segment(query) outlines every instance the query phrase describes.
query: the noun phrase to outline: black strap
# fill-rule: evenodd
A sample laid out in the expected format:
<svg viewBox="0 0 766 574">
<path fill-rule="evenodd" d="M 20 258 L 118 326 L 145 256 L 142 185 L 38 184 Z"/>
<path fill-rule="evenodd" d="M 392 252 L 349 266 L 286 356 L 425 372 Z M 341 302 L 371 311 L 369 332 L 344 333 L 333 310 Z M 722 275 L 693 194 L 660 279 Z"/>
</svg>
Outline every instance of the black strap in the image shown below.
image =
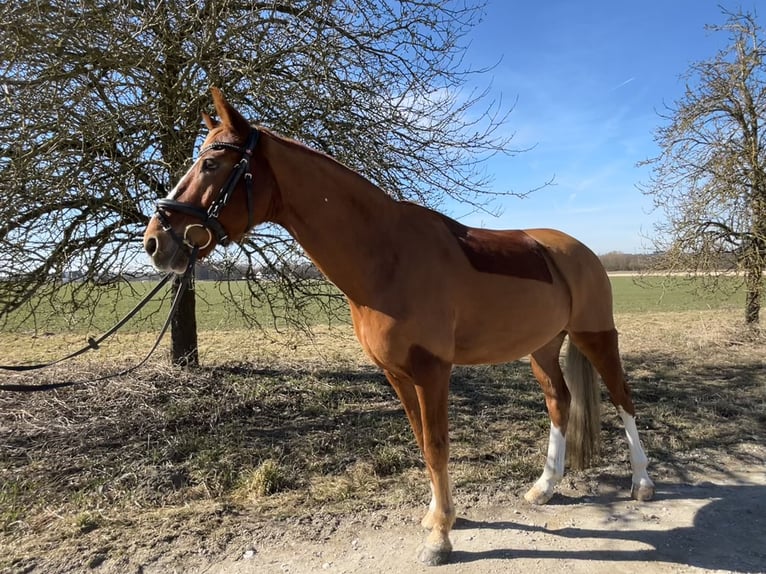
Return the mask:
<svg viewBox="0 0 766 574">
<path fill-rule="evenodd" d="M 228 233 L 218 219 L 222 210 L 229 202 L 240 180 L 244 177 L 248 215 L 248 232 L 253 226 L 253 181 L 249 168 L 255 148 L 260 138 L 260 132 L 256 129 L 251 129 L 244 147 L 226 142 L 215 142 L 199 151 L 198 157 L 211 149 L 231 149 L 241 153 L 242 157 L 230 174 L 225 184 L 207 210 L 172 198 L 161 198 L 156 203 L 156 215 L 159 219 L 165 231 L 168 231 L 179 245 L 183 247 L 184 241 L 175 233 L 162 211 L 174 211 L 197 218 L 203 226 L 212 232 L 218 243 L 225 246 L 230 242 Z"/>
<path fill-rule="evenodd" d="M 42 384 L 26 384 L 20 383 L 0 384 L 0 391 L 25 392 L 45 391 L 82 384 L 98 382 L 128 374 L 144 365 L 158 347 L 168 328 L 179 306 L 181 298 L 191 284 L 194 265 L 196 261 L 197 249 L 195 248 L 191 253 L 188 264 L 177 291 L 167 318 L 154 344 L 149 351 L 138 364 L 118 372 L 85 381 L 71 381 Z M 88 345 L 66 356 L 47 363 L 32 365 L 14 365 L 4 366 L 0 365 L 0 369 L 12 371 L 28 371 L 46 368 L 57 364 L 80 355 L 92 349 L 98 349 L 100 343 L 113 334 L 139 311 L 159 290 L 175 273 L 169 273 L 158 284 L 129 314 L 108 331 L 96 339 L 88 338 Z"/>
<path fill-rule="evenodd" d="M 14 371 L 18 372 L 36 370 L 52 366 L 78 356 L 92 349 L 98 349 L 100 344 L 112 335 L 136 314 L 167 282 L 173 275 L 173 273 L 169 273 L 137 305 L 126 316 L 110 329 L 99 337 L 95 339 L 91 337 L 87 339 L 88 345 L 70 354 L 52 361 L 45 363 L 26 365 L 0 365 L 0 370 Z"/>
<path fill-rule="evenodd" d="M 157 202 L 157 209 L 156 214 L 159 219 L 164 231 L 168 231 L 179 246 L 185 245 L 183 239 L 176 234 L 163 212 L 163 210 L 180 212 L 198 218 L 203 226 L 210 229 L 220 244 L 226 245 L 228 241 L 228 232 L 225 230 L 216 217 L 211 217 L 208 211 L 186 203 L 171 199 L 159 199 Z"/>
</svg>

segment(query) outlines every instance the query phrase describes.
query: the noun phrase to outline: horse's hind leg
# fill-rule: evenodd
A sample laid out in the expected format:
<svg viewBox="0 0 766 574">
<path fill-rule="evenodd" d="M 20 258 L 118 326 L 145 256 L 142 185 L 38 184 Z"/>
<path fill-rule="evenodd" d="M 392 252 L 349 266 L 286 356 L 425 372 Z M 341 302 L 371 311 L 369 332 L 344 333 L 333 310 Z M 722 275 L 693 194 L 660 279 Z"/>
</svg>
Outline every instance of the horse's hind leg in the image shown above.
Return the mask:
<svg viewBox="0 0 766 574">
<path fill-rule="evenodd" d="M 559 362 L 559 353 L 566 333 L 562 333 L 545 345 L 533 353 L 530 358 L 533 373 L 542 388 L 551 421 L 548 449 L 544 469 L 540 477 L 524 496 L 527 501 L 536 504 L 545 504 L 552 497 L 555 487 L 563 477 L 565 460 L 565 436 L 569 414 L 570 394 L 566 386 Z"/>
<path fill-rule="evenodd" d="M 607 331 L 597 332 L 570 332 L 571 342 L 584 354 L 597 370 L 608 389 L 611 401 L 615 405 L 624 424 L 632 470 L 632 497 L 638 500 L 650 500 L 654 494 L 654 485 L 647 472 L 648 460 L 640 441 L 635 421 L 635 409 L 619 355 L 617 330 L 612 329 Z"/>
</svg>

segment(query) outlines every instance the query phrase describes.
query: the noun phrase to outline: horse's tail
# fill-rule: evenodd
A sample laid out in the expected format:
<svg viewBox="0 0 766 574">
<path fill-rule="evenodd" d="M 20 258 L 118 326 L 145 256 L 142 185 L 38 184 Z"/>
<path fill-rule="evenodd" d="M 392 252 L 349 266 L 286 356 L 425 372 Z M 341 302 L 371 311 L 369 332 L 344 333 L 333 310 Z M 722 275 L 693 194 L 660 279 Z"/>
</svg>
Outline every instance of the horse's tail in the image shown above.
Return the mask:
<svg viewBox="0 0 766 574">
<path fill-rule="evenodd" d="M 570 340 L 568 346 L 566 358 L 566 383 L 571 395 L 571 403 L 566 435 L 566 444 L 567 462 L 570 468 L 577 469 L 587 468 L 592 460 L 598 455 L 600 444 L 600 404 L 601 400 L 598 376 L 592 364 Z"/>
</svg>

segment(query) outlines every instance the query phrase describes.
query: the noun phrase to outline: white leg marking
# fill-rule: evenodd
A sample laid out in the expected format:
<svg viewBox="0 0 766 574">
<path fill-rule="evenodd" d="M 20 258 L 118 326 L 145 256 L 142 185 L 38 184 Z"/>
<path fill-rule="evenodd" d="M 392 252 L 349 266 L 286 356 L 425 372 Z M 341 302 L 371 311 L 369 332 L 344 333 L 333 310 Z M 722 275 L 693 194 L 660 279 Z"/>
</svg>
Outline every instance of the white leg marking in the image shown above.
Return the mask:
<svg viewBox="0 0 766 574">
<path fill-rule="evenodd" d="M 566 445 L 566 441 L 564 436 L 558 427 L 551 423 L 548 448 L 546 460 L 543 472 L 539 479 L 535 482 L 535 487 L 547 494 L 551 494 L 555 486 L 561 481 L 564 472 Z"/>
<path fill-rule="evenodd" d="M 648 460 L 640 442 L 634 417 L 624 411 L 622 407 L 618 407 L 619 414 L 623 421 L 626 435 L 629 447 L 629 453 L 633 476 L 632 481 L 634 488 L 638 488 L 653 489 L 654 485 L 647 472 Z"/>
<path fill-rule="evenodd" d="M 555 486 L 563 477 L 565 461 L 566 441 L 564 436 L 558 427 L 551 423 L 548 448 L 545 466 L 540 480 L 552 481 Z"/>
<path fill-rule="evenodd" d="M 429 504 L 429 512 L 435 510 L 437 505 L 436 501 L 435 492 L 434 486 L 432 480 L 429 483 L 432 495 L 431 500 Z M 452 499 L 453 482 L 451 475 L 448 478 L 449 489 L 447 494 L 447 498 L 448 506 L 451 508 L 453 504 Z"/>
<path fill-rule="evenodd" d="M 431 489 L 432 495 L 428 511 L 421 521 L 421 525 L 429 530 L 433 528 L 435 524 L 435 512 L 437 508 L 437 502 L 435 494 L 435 489 L 432 480 L 429 484 Z M 448 476 L 448 484 L 449 486 L 447 494 L 446 507 L 442 510 L 454 521 L 454 507 L 452 497 L 453 484 L 451 476 Z"/>
</svg>

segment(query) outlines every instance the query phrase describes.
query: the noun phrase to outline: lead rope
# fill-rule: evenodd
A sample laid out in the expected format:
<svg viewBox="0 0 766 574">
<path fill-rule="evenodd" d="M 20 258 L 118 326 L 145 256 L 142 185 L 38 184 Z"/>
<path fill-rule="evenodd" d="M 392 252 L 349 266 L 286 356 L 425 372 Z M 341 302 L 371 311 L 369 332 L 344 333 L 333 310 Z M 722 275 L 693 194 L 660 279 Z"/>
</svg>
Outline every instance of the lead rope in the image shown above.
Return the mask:
<svg viewBox="0 0 766 574">
<path fill-rule="evenodd" d="M 153 346 L 139 363 L 118 372 L 85 381 L 71 381 L 42 384 L 28 384 L 20 383 L 0 384 L 0 391 L 21 392 L 33 392 L 50 390 L 89 383 L 94 383 L 126 375 L 136 370 L 145 364 L 158 347 L 179 307 L 182 296 L 191 287 L 194 267 L 199 249 L 194 247 L 190 255 L 185 272 L 182 277 L 168 315 Z M 19 372 L 42 369 L 55 365 L 80 355 L 88 351 L 99 348 L 99 344 L 113 334 L 138 312 L 168 281 L 175 274 L 169 273 L 159 283 L 129 314 L 108 331 L 96 339 L 88 338 L 88 345 L 66 356 L 47 363 L 31 365 L 0 365 L 0 369 Z"/>
</svg>

